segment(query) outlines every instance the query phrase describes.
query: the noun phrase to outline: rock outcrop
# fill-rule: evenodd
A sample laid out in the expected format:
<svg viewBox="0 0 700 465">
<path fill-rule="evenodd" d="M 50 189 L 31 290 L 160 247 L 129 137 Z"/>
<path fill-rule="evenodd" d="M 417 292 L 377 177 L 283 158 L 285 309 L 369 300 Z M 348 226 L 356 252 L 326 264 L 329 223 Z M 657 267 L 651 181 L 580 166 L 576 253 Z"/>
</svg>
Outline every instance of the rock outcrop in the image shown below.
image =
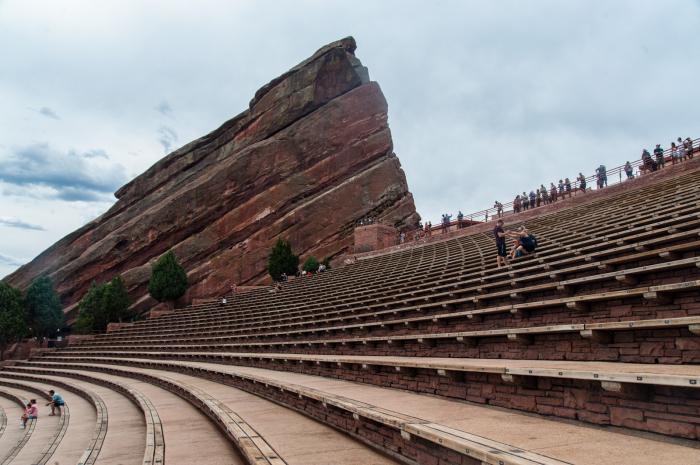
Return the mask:
<svg viewBox="0 0 700 465">
<path fill-rule="evenodd" d="M 9 284 L 25 289 L 38 274 L 49 273 L 69 314 L 73 317 L 75 306 L 93 280 L 105 281 L 121 273 L 137 306 L 143 309 L 154 303 L 146 293 L 152 262 L 172 248 L 188 273 L 191 285 L 185 300 L 218 295 L 228 291 L 230 284 L 256 284 L 265 281 L 267 256 L 277 238 L 289 239 L 296 254 L 334 257 L 351 249 L 353 224 L 367 215 L 400 228 L 414 228 L 419 219 L 400 164 L 394 153 L 387 118 L 387 104 L 380 89 L 354 55 L 355 39 L 346 38 L 321 48 L 314 55 L 258 90 L 247 109 L 209 134 L 169 154 L 115 193 L 118 200 L 106 213 L 62 239 L 5 279 Z"/>
</svg>

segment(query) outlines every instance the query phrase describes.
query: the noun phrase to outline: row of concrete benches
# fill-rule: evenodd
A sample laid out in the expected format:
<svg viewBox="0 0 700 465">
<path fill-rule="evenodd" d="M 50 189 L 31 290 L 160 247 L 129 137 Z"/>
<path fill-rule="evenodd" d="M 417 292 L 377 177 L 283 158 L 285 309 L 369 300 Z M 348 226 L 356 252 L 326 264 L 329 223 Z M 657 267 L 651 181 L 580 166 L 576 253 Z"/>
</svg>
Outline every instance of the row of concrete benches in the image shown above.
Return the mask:
<svg viewBox="0 0 700 465">
<path fill-rule="evenodd" d="M 162 324 L 165 324 L 167 322 L 165 321 L 164 320 Z M 194 316 L 193 314 L 192 316 Z"/>
<path fill-rule="evenodd" d="M 637 244 L 637 248 L 645 248 L 649 244 L 655 240 L 653 239 L 645 243 L 641 243 Z M 205 319 L 208 321 L 203 321 L 196 323 L 202 325 L 207 324 L 209 320 L 217 316 L 213 315 Z M 675 234 L 683 235 L 687 236 L 689 232 L 692 233 L 692 231 L 684 231 Z M 632 256 L 636 259 L 639 258 L 643 258 L 644 254 Z M 670 251 L 666 251 L 665 255 L 670 255 L 674 252 Z M 134 331 L 125 331 L 120 334 L 128 334 Z M 590 255 L 586 255 L 584 259 L 588 259 L 593 257 Z M 621 262 L 620 258 L 613 263 L 618 264 Z M 484 291 L 484 286 L 481 286 L 479 290 Z M 547 264 L 549 268 L 553 268 L 552 265 Z M 514 272 L 511 271 L 507 274 L 512 275 Z M 555 266 L 559 266 L 559 264 L 552 264 Z M 521 279 L 529 278 L 526 276 Z M 219 321 L 219 323 L 224 323 L 226 322 Z M 688 245 L 692 247 L 692 243 Z M 648 256 L 651 254 L 647 253 L 646 255 Z"/>
</svg>

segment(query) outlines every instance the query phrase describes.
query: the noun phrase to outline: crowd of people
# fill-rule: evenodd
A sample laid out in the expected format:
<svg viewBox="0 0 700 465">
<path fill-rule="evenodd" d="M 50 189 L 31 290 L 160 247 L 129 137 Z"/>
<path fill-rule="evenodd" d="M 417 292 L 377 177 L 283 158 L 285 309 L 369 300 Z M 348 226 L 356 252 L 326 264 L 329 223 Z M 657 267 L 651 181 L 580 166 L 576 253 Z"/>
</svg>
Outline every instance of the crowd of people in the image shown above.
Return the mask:
<svg viewBox="0 0 700 465">
<path fill-rule="evenodd" d="M 516 195 L 512 203 L 513 214 L 553 203 L 572 196 L 575 191 L 587 192 L 588 188 L 586 176 L 580 171 L 573 181 L 567 177 L 560 179 L 557 183 L 551 182 L 547 188 L 543 183 L 538 188 Z M 499 219 L 494 230 L 498 251 L 498 267 L 506 263 L 508 258 L 512 259 L 533 252 L 537 246 L 536 239 L 525 229 L 506 232 L 503 228 L 504 204 L 497 200 L 493 204 L 493 216 Z M 689 136 L 685 139 L 679 137 L 671 145 L 668 155 L 658 143 L 651 154 L 646 148 L 642 152 L 639 168 L 640 174 L 656 171 L 665 167 L 668 161 L 674 165 L 693 158 L 694 153 L 700 149 Z M 606 166 L 602 164 L 595 169 L 594 177 L 598 190 L 608 186 L 608 172 Z M 415 240 L 431 237 L 433 232 L 433 225 L 429 220 L 414 233 L 413 238 Z M 442 233 L 448 232 L 452 225 L 452 214 L 444 213 L 441 218 L 440 229 Z M 633 163 L 627 160 L 622 169 L 628 180 L 635 177 Z M 456 227 L 460 229 L 472 221 L 466 222 L 464 215 L 460 210 L 457 215 Z M 507 253 L 506 238 L 513 238 L 511 252 Z M 399 237 L 399 243 L 403 244 L 408 237 L 402 232 Z M 489 211 L 484 212 L 484 220 L 489 221 Z"/>
<path fill-rule="evenodd" d="M 552 182 L 548 188 L 543 184 L 538 188 L 527 193 L 518 194 L 513 201 L 513 212 L 516 213 L 541 206 L 556 202 L 558 199 L 562 199 L 566 197 L 571 197 L 572 193 L 572 183 L 568 177 L 559 180 L 556 185 Z M 584 174 L 580 173 L 576 179 L 579 183 L 580 188 L 585 191 L 586 185 L 586 180 Z M 496 214 L 499 218 L 503 216 L 503 206 L 500 202 L 496 201 L 494 207 L 497 212 Z M 604 174 L 605 172 L 605 167 L 601 165 Z"/>
<path fill-rule="evenodd" d="M 580 171 L 573 181 L 568 177 L 559 179 L 557 183 L 551 181 L 548 187 L 542 183 L 538 188 L 516 195 L 512 203 L 512 213 L 517 213 L 553 203 L 571 197 L 577 191 L 584 193 L 588 191 L 587 177 Z M 671 143 L 668 160 L 666 152 L 658 143 L 651 154 L 646 148 L 642 152 L 639 167 L 639 173 L 656 171 L 665 167 L 668 161 L 674 165 L 693 158 L 693 154 L 699 149 L 690 137 L 683 139 L 679 136 L 676 141 Z M 507 233 L 502 237 L 513 237 L 514 241 L 511 253 L 498 256 L 512 259 L 524 254 L 530 253 L 537 245 L 531 246 L 530 234 L 522 231 L 512 231 Z M 472 224 L 474 215 L 470 215 L 467 221 L 462 211 L 458 211 L 455 223 L 451 213 L 442 213 L 439 230 L 442 234 L 449 232 L 454 225 L 458 230 Z M 419 223 L 418 229 L 408 234 L 402 231 L 398 233 L 398 244 L 404 244 L 410 239 L 416 242 L 426 238 L 430 238 L 434 232 L 432 223 L 428 220 L 424 225 Z M 597 189 L 602 189 L 608 186 L 608 172 L 606 166 L 602 164 L 595 169 L 594 178 Z M 496 199 L 492 209 L 479 213 L 479 218 L 483 214 L 483 221 L 489 222 L 489 213 L 493 212 L 493 217 L 500 219 L 504 216 L 505 205 Z M 625 173 L 627 179 L 634 179 L 635 165 L 628 160 L 623 166 L 620 172 L 620 178 Z M 376 221 L 372 218 L 363 218 L 357 225 L 371 225 Z"/>
<path fill-rule="evenodd" d="M 31 399 L 26 405 L 20 420 L 20 427 L 24 429 L 30 420 L 37 420 L 39 415 L 39 409 L 36 399 Z M 50 406 L 51 410 L 50 416 L 54 416 L 61 413 L 61 407 L 65 407 L 65 402 L 61 395 L 53 390 L 49 390 L 50 400 L 45 406 Z"/>
<path fill-rule="evenodd" d="M 573 182 L 568 178 L 560 179 L 556 185 L 553 181 L 547 188 L 543 183 L 536 189 L 516 195 L 513 201 L 513 212 L 516 213 L 552 203 L 567 197 L 571 197 L 572 193 L 577 190 L 585 193 L 588 187 L 586 177 L 580 172 Z M 670 154 L 670 161 L 674 165 L 693 158 L 693 153 L 699 148 L 694 146 L 693 140 L 689 137 L 685 139 L 678 137 L 676 141 L 671 143 Z M 666 163 L 666 151 L 657 143 L 652 155 L 647 149 L 642 150 L 641 163 L 639 168 L 640 172 L 647 172 L 656 171 L 664 167 Z M 601 189 L 608 186 L 607 171 L 605 165 L 601 164 L 595 170 L 596 188 Z M 634 178 L 634 165 L 628 160 L 622 168 L 628 180 Z M 496 211 L 495 216 L 501 218 L 503 214 L 503 204 L 496 201 L 493 207 Z"/>
<path fill-rule="evenodd" d="M 693 158 L 695 147 L 692 139 L 688 137 L 684 140 L 679 136 L 676 141 L 671 143 L 670 152 L 671 163 L 674 165 Z M 657 143 L 652 155 L 645 147 L 642 152 L 640 170 L 650 172 L 656 171 L 665 167 L 666 161 L 665 150 Z M 631 163 L 627 161 L 624 168 L 627 178 L 630 179 L 634 177 L 633 170 Z"/>
</svg>

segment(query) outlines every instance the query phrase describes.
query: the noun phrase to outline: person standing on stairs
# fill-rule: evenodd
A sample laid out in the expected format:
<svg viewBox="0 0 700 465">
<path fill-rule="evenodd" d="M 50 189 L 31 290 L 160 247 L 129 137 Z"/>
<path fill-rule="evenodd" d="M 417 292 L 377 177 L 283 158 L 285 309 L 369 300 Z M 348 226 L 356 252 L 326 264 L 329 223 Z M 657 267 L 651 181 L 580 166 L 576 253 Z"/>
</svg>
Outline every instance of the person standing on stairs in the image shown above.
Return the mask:
<svg viewBox="0 0 700 465">
<path fill-rule="evenodd" d="M 497 266 L 499 269 L 503 265 L 507 266 L 507 259 L 506 234 L 503 228 L 504 223 L 502 219 L 498 219 L 496 223 L 496 227 L 494 229 L 494 235 L 496 243 L 497 249 Z"/>
<path fill-rule="evenodd" d="M 586 183 L 586 179 L 584 175 L 580 172 L 578 177 L 577 178 L 578 182 L 579 180 L 579 187 L 582 191 L 584 194 L 586 191 L 586 187 L 587 187 Z"/>
<path fill-rule="evenodd" d="M 661 147 L 660 144 L 656 144 L 656 146 L 653 152 L 655 156 L 657 164 L 658 169 L 660 169 L 664 167 L 665 162 L 664 151 Z"/>
</svg>

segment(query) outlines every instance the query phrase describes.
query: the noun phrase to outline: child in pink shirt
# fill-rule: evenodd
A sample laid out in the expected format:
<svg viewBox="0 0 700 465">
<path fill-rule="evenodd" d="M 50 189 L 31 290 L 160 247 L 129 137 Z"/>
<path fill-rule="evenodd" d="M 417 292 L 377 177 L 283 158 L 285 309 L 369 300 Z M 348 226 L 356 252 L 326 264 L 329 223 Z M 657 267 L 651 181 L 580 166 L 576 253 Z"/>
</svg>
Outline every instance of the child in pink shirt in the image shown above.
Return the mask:
<svg viewBox="0 0 700 465">
<path fill-rule="evenodd" d="M 26 424 L 28 420 L 32 419 L 36 419 L 38 416 L 38 408 L 35 400 L 33 400 L 27 404 L 23 414 L 21 418 L 22 420 L 22 428 L 26 428 Z"/>
</svg>

